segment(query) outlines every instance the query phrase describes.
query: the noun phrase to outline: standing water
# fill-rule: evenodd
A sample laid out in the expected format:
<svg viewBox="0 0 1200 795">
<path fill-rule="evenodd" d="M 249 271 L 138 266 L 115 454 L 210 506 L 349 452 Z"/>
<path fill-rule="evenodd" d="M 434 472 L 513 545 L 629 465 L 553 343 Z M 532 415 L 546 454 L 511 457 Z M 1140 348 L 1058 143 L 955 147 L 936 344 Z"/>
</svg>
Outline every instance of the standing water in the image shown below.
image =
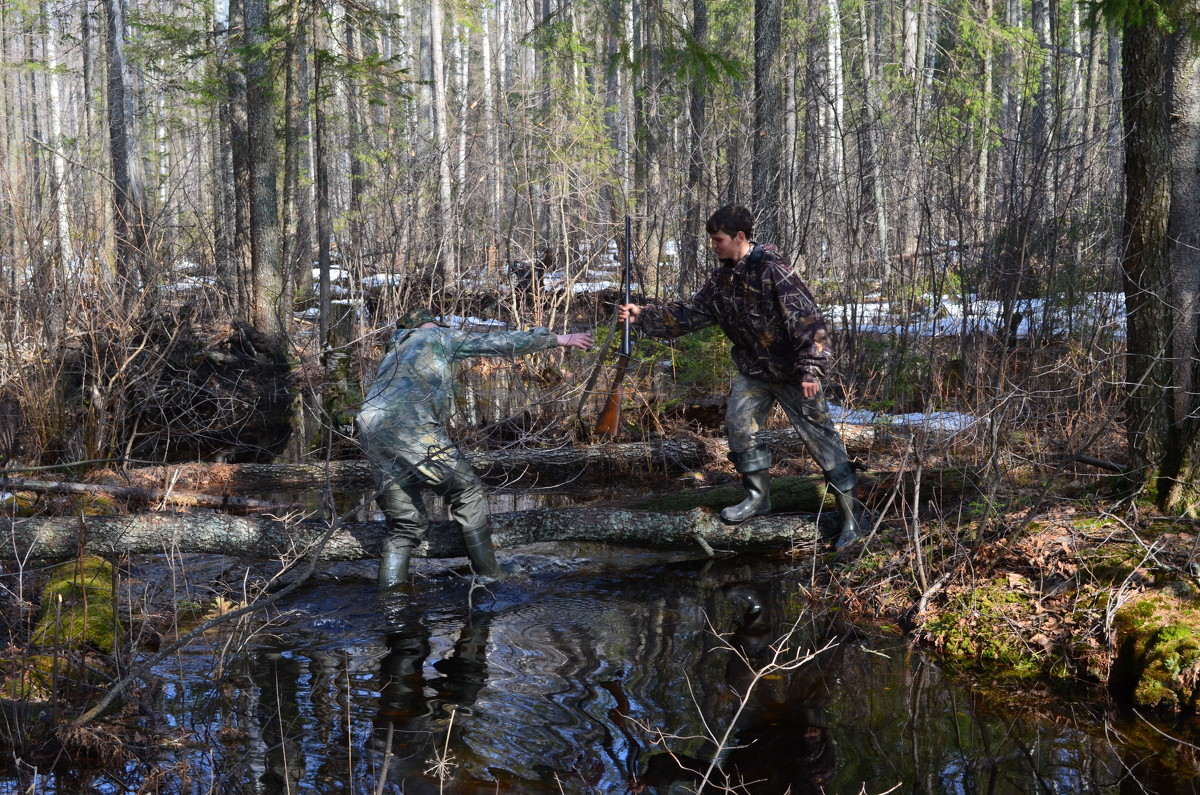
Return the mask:
<svg viewBox="0 0 1200 795">
<path fill-rule="evenodd" d="M 370 581 L 374 564 L 334 567 L 290 597 L 251 632 L 210 634 L 159 667 L 157 679 L 138 692 L 144 716 L 140 741 L 159 750 L 155 767 L 43 774 L 0 772 L 0 792 L 174 792 L 184 793 L 602 793 L 886 793 L 1195 793 L 1193 747 L 1166 740 L 1163 733 L 1186 737 L 1188 726 L 1152 727 L 1137 715 L 1127 719 L 1104 709 L 1040 698 L 1038 710 L 1004 708 L 895 638 L 851 630 L 806 600 L 810 561 L 744 556 L 709 561 L 683 555 L 577 545 L 543 545 L 500 557 L 517 566 L 510 579 L 473 589 L 462 562 L 420 561 L 413 593 L 379 597 Z M 197 581 L 211 578 L 212 558 L 196 558 L 186 570 Z M 161 561 L 153 561 L 134 574 L 167 576 Z"/>
</svg>

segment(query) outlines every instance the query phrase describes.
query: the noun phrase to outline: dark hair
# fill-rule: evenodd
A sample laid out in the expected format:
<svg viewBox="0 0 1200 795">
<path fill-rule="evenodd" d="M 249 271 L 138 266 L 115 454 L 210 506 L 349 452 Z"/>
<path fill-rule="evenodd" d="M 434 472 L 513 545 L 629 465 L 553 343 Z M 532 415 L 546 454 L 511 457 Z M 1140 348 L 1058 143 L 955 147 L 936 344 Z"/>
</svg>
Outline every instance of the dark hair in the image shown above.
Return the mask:
<svg viewBox="0 0 1200 795">
<path fill-rule="evenodd" d="M 712 214 L 706 224 L 706 230 L 710 235 L 722 232 L 732 237 L 736 236 L 737 232 L 742 231 L 748 240 L 751 238 L 754 220 L 753 216 L 749 209 L 743 206 L 730 204 L 722 207 Z"/>
</svg>

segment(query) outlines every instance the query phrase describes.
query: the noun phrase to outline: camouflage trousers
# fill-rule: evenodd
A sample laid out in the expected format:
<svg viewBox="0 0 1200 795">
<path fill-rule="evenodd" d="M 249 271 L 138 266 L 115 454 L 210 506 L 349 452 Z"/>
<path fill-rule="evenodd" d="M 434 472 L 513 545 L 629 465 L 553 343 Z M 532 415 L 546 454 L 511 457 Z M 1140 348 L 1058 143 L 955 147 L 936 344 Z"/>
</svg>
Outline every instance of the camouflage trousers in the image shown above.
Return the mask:
<svg viewBox="0 0 1200 795">
<path fill-rule="evenodd" d="M 394 545 L 415 547 L 423 541 L 429 526 L 429 519 L 421 492 L 423 488 L 430 490 L 445 500 L 450 518 L 466 533 L 487 526 L 488 516 L 485 488 L 469 463 L 462 457 L 441 456 L 437 461 L 421 463 L 421 473 L 411 467 L 408 475 L 390 476 L 387 482 L 380 483 L 381 488 L 377 503 L 386 516 L 389 524 L 388 542 Z M 378 467 L 379 472 L 397 471 L 400 467 Z"/>
<path fill-rule="evenodd" d="M 846 449 L 834 426 L 823 390 L 811 398 L 804 398 L 799 384 L 776 384 L 750 378 L 740 373 L 733 378 L 725 419 L 725 428 L 730 454 L 743 454 L 760 446 L 759 434 L 776 402 L 782 407 L 809 453 L 825 473 L 847 464 L 849 460 Z"/>
</svg>

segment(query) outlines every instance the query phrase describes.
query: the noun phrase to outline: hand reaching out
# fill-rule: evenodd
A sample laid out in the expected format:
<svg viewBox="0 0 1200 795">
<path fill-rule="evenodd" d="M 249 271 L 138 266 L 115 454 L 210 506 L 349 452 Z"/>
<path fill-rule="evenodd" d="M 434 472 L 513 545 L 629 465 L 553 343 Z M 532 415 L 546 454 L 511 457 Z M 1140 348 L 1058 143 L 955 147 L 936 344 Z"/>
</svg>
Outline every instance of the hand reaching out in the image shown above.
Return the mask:
<svg viewBox="0 0 1200 795">
<path fill-rule="evenodd" d="M 572 333 L 574 334 L 557 335 L 557 344 L 562 347 L 585 350 L 589 348 L 593 345 L 593 338 L 591 334 L 585 333 Z"/>
</svg>

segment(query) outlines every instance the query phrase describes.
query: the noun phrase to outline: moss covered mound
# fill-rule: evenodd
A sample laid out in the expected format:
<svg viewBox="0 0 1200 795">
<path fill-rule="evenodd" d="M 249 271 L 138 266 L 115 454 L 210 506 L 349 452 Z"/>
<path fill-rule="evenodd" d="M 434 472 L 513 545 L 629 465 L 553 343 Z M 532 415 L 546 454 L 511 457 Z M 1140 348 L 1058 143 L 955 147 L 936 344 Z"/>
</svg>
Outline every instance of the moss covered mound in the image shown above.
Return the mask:
<svg viewBox="0 0 1200 795">
<path fill-rule="evenodd" d="M 1194 596 L 1175 596 L 1161 591 L 1129 601 L 1118 610 L 1114 624 L 1117 646 L 1117 654 L 1110 677 L 1110 689 L 1116 697 L 1145 707 L 1195 712 L 1200 675 L 1200 601 Z"/>
<path fill-rule="evenodd" d="M 89 647 L 110 655 L 115 649 L 115 638 L 121 633 L 113 590 L 113 570 L 111 564 L 98 557 L 85 557 L 59 566 L 53 571 L 43 593 L 38 620 L 31 639 L 34 644 L 43 647 Z"/>
</svg>

